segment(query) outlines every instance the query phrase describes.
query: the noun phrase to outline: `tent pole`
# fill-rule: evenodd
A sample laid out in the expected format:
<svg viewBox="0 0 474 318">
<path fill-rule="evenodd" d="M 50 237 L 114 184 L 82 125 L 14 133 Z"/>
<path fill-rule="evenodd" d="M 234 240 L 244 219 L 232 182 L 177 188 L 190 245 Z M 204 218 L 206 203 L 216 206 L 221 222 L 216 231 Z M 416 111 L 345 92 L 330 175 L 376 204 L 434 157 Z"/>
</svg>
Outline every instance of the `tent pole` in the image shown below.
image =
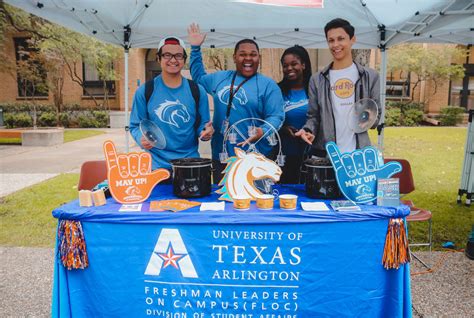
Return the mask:
<svg viewBox="0 0 474 318">
<path fill-rule="evenodd" d="M 380 82 L 380 96 L 381 110 L 380 119 L 377 127 L 378 137 L 378 147 L 379 151 L 383 153 L 384 126 L 385 122 L 385 111 L 386 89 L 386 74 L 387 70 L 386 51 L 386 28 L 384 24 L 379 24 L 378 27 L 380 34 L 380 42 L 379 49 L 381 53 Z"/>
<path fill-rule="evenodd" d="M 128 153 L 129 151 L 129 125 L 128 127 L 129 119 L 128 113 L 129 111 L 129 95 L 128 97 L 129 91 L 129 82 L 128 77 L 129 73 L 128 60 L 128 55 L 129 51 L 128 48 L 125 48 L 124 53 L 124 61 L 125 75 L 124 84 L 125 112 L 125 120 L 124 124 L 125 132 L 125 152 Z"/>
<path fill-rule="evenodd" d="M 384 131 L 385 117 L 385 113 L 386 91 L 386 85 L 387 63 L 387 58 L 386 56 L 387 52 L 385 48 L 380 49 L 381 54 L 380 81 L 380 100 L 382 112 L 380 119 L 379 127 L 382 126 L 378 130 L 378 149 L 383 152 Z"/>
<path fill-rule="evenodd" d="M 129 151 L 129 96 L 128 98 L 129 90 L 129 82 L 128 78 L 129 74 L 128 57 L 130 45 L 131 29 L 130 25 L 125 25 L 123 31 L 124 29 L 124 41 L 123 45 L 124 49 L 124 59 L 125 77 L 124 81 L 125 81 L 124 85 L 125 111 L 125 121 L 124 125 L 125 129 L 125 152 L 128 153 Z"/>
</svg>

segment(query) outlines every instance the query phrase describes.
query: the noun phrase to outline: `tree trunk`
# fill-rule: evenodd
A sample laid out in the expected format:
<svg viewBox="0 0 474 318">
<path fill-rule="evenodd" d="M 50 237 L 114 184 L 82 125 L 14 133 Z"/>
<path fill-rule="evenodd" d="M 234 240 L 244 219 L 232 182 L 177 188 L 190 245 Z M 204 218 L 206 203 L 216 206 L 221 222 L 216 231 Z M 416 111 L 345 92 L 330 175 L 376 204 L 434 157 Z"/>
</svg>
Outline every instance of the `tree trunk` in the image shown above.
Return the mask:
<svg viewBox="0 0 474 318">
<path fill-rule="evenodd" d="M 371 50 L 369 49 L 354 49 L 353 52 L 353 57 L 354 61 L 362 65 L 363 66 L 369 66 L 370 60 Z"/>
</svg>

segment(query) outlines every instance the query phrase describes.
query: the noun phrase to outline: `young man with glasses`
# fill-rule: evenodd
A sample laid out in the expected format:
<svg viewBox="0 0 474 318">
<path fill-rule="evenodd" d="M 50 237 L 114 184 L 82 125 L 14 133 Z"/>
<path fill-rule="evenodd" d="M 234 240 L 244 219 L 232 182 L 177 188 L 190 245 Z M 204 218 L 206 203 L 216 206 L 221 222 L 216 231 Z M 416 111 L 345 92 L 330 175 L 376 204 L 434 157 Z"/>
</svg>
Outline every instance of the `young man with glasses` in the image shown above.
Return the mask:
<svg viewBox="0 0 474 318">
<path fill-rule="evenodd" d="M 220 155 L 223 151 L 224 132 L 235 123 L 242 119 L 251 118 L 263 119 L 272 125 L 278 131 L 284 120 L 284 102 L 281 91 L 276 83 L 270 78 L 258 73 L 260 58 L 259 48 L 256 42 L 250 39 L 240 40 L 235 46 L 233 58 L 237 70 L 217 71 L 206 75 L 200 48 L 207 34 L 201 32 L 198 25 L 193 23 L 188 27 L 188 40 L 191 45 L 191 51 L 190 66 L 192 78 L 204 87 L 207 92 L 213 96 L 214 106 L 213 124 L 216 130 L 211 142 L 215 184 L 222 178 L 221 170 L 226 166 L 220 162 Z M 272 145 L 265 139 L 270 136 L 271 130 L 260 122 L 254 121 L 257 128 L 253 129 L 252 120 L 242 124 L 251 125 L 252 134 L 248 133 L 246 125 L 240 125 L 236 138 L 237 142 L 227 145 L 229 157 L 234 155 L 233 147 L 238 146 L 243 147 L 247 144 L 255 142 L 257 150 L 265 155 L 271 155 Z"/>
<path fill-rule="evenodd" d="M 159 42 L 157 57 L 161 65 L 162 73 L 151 81 L 139 87 L 135 94 L 130 120 L 130 132 L 137 143 L 152 154 L 152 169 L 163 168 L 171 169 L 169 161 L 175 159 L 194 157 L 199 157 L 198 148 L 198 138 L 204 141 L 210 140 L 214 130 L 210 121 L 209 106 L 206 92 L 201 86 L 183 77 L 180 72 L 184 66 L 187 57 L 184 42 L 176 37 L 167 37 Z M 140 122 L 145 119 L 154 122 L 162 132 L 165 138 L 161 143 L 165 147 L 154 147 L 142 134 L 140 127 Z"/>
</svg>

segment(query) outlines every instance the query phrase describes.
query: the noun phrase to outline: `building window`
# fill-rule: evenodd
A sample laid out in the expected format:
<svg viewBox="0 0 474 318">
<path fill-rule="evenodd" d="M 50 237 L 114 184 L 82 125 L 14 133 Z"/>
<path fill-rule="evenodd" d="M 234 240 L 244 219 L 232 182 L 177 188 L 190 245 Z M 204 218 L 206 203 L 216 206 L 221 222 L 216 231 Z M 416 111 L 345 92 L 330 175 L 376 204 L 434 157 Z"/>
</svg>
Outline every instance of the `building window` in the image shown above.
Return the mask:
<svg viewBox="0 0 474 318">
<path fill-rule="evenodd" d="M 454 106 L 458 106 L 466 108 L 467 110 L 474 109 L 474 64 L 464 64 L 465 72 L 464 78 L 450 81 L 449 105 Z"/>
<path fill-rule="evenodd" d="M 83 89 L 83 95 L 87 96 L 91 95 L 98 96 L 104 96 L 106 93 L 109 97 L 111 96 L 115 96 L 115 81 L 111 80 L 112 81 L 104 81 L 101 79 L 97 70 L 95 67 L 85 63 L 83 63 L 83 78 L 84 82 Z M 112 64 L 110 67 L 113 68 Z"/>
<path fill-rule="evenodd" d="M 47 73 L 41 63 L 39 54 L 37 49 L 31 46 L 29 42 L 30 38 L 14 38 L 15 51 L 17 68 L 17 76 L 18 96 L 23 98 L 34 97 L 48 97 L 47 78 Z"/>
<path fill-rule="evenodd" d="M 392 72 L 388 78 L 387 76 L 386 87 L 386 94 L 387 98 L 399 99 L 410 98 L 410 73 L 405 79 L 401 76 L 395 76 Z"/>
</svg>

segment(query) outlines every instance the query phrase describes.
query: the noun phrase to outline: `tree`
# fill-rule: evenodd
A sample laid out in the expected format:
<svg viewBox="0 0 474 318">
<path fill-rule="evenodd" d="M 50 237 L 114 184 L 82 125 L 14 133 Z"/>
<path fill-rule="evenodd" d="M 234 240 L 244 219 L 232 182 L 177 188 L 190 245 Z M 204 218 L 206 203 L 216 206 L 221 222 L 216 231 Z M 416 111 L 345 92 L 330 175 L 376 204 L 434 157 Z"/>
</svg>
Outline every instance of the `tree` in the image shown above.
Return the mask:
<svg viewBox="0 0 474 318">
<path fill-rule="evenodd" d="M 46 84 L 52 94 L 59 124 L 59 116 L 62 110 L 63 102 L 63 95 L 62 91 L 65 76 L 69 76 L 72 81 L 80 85 L 85 93 L 91 97 L 97 108 L 99 104 L 97 98 L 86 88 L 82 73 L 78 68 L 82 62 L 96 68 L 100 79 L 104 84 L 104 100 L 103 107 L 108 110 L 108 100 L 106 82 L 116 80 L 117 76 L 112 63 L 120 57 L 121 51 L 118 47 L 101 42 L 91 37 L 77 33 L 5 4 L 0 0 L 0 43 L 4 44 L 5 35 L 10 32 L 19 32 L 30 35 L 30 51 L 35 51 L 35 60 L 40 62 L 41 66 L 47 73 Z M 31 69 L 26 68 L 24 63 L 9 63 L 10 59 L 1 57 L 6 57 L 3 47 L 0 47 L 0 66 L 5 70 L 9 70 L 13 77 L 19 76 L 26 78 L 36 78 L 40 71 L 34 68 L 39 68 L 38 64 L 29 63 Z"/>
<path fill-rule="evenodd" d="M 394 47 L 389 50 L 387 72 L 400 72 L 400 78 L 407 77 L 410 72 L 416 73 L 415 77 L 411 76 L 410 79 L 417 79 L 412 82 L 411 101 L 413 101 L 415 88 L 423 81 L 432 81 L 435 85 L 435 92 L 441 81 L 452 79 L 458 79 L 464 77 L 464 68 L 461 64 L 453 64 L 458 61 L 462 61 L 466 54 L 465 50 L 460 48 L 446 45 L 441 49 L 426 48 L 419 44 L 407 44 Z"/>
<path fill-rule="evenodd" d="M 14 64 L 16 67 L 16 73 L 19 79 L 19 88 L 21 91 L 21 95 L 27 100 L 31 100 L 32 110 L 33 128 L 37 129 L 37 105 L 34 98 L 38 92 L 39 93 L 48 94 L 48 86 L 45 80 L 45 69 L 41 66 L 43 63 L 42 55 L 38 51 L 29 49 L 25 47 L 21 47 L 18 52 L 20 56 L 19 60 Z M 24 45 L 28 45 L 27 41 Z"/>
<path fill-rule="evenodd" d="M 208 49 L 203 49 L 203 55 L 206 60 L 206 64 L 210 66 L 210 68 L 217 70 L 227 70 L 229 66 L 227 62 L 232 60 L 233 53 L 233 49 L 227 48 L 210 48 Z"/>
<path fill-rule="evenodd" d="M 39 42 L 39 47 L 42 52 L 49 56 L 53 56 L 63 64 L 71 80 L 81 86 L 86 94 L 91 97 L 97 108 L 99 104 L 95 96 L 90 92 L 86 86 L 82 73 L 78 67 L 82 62 L 96 68 L 100 79 L 104 84 L 104 108 L 107 101 L 106 81 L 117 80 L 116 70 L 113 66 L 113 62 L 120 57 L 121 51 L 118 47 L 101 42 L 95 39 L 64 28 L 53 24 L 45 24 L 42 29 L 42 33 L 47 36 Z"/>
</svg>

